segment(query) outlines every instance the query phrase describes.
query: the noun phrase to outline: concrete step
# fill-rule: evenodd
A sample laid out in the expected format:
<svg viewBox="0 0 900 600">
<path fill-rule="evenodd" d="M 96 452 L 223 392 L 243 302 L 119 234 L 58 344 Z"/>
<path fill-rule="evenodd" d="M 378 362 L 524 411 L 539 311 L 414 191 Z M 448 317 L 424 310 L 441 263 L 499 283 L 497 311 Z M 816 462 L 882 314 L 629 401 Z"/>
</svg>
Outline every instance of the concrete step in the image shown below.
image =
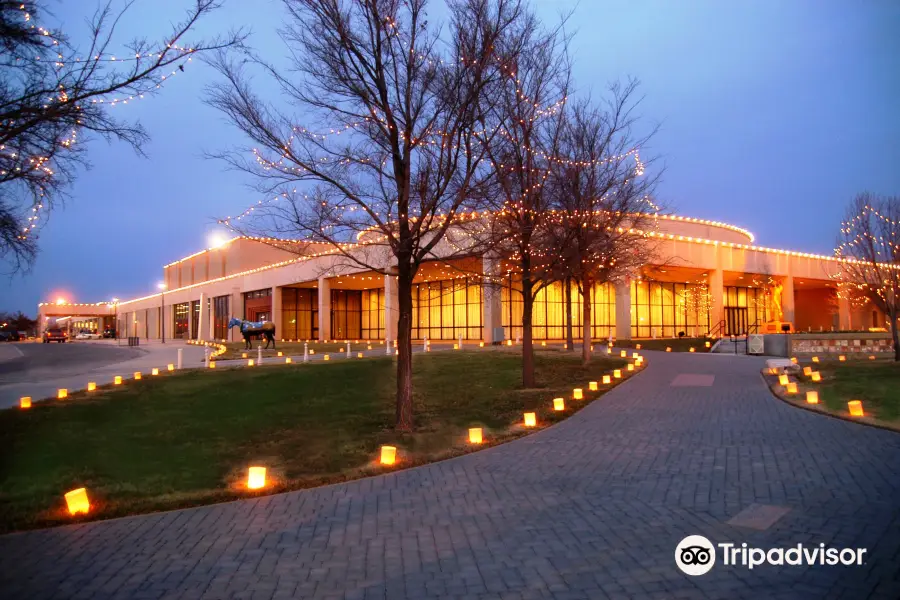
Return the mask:
<svg viewBox="0 0 900 600">
<path fill-rule="evenodd" d="M 732 338 L 721 338 L 715 343 L 711 349 L 711 352 L 715 353 L 730 354 L 747 354 L 747 346 L 745 337 L 736 337 L 732 342 Z"/>
</svg>

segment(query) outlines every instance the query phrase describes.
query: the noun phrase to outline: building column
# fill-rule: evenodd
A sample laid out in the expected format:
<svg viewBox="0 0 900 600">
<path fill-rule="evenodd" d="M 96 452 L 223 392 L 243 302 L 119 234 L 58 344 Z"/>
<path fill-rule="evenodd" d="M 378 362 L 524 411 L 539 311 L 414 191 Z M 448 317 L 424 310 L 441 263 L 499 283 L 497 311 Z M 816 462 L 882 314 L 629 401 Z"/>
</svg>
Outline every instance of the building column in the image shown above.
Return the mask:
<svg viewBox="0 0 900 600">
<path fill-rule="evenodd" d="M 327 277 L 319 277 L 318 282 L 318 337 L 319 341 L 327 340 L 331 339 L 331 316 L 331 292 L 330 283 Z"/>
<path fill-rule="evenodd" d="M 216 341 L 215 336 L 215 308 L 212 302 L 212 296 L 207 301 L 208 307 L 201 307 L 201 315 L 205 309 L 207 311 L 206 314 L 208 320 L 207 339 L 210 341 Z"/>
<path fill-rule="evenodd" d="M 384 308 L 385 338 L 387 341 L 396 340 L 398 336 L 399 304 L 397 281 L 397 276 L 384 275 Z"/>
<path fill-rule="evenodd" d="M 616 325 L 616 339 L 631 339 L 631 333 L 632 308 L 631 295 L 631 287 L 630 280 L 625 280 L 624 282 L 620 281 L 615 284 Z"/>
<path fill-rule="evenodd" d="M 709 328 L 714 329 L 724 318 L 724 274 L 722 269 L 718 268 L 710 271 L 709 282 L 709 294 L 710 298 L 709 319 Z M 720 330 L 721 336 L 724 330 Z"/>
<path fill-rule="evenodd" d="M 230 302 L 231 316 L 243 321 L 245 317 L 244 313 L 243 296 L 239 287 L 234 287 L 232 291 Z M 233 341 L 236 339 L 241 339 L 240 332 L 235 333 L 234 328 L 229 328 L 227 338 L 228 340 Z"/>
<path fill-rule="evenodd" d="M 782 301 L 783 321 L 791 323 L 793 327 L 795 320 L 795 307 L 794 284 L 793 276 L 789 274 L 785 277 L 782 292 Z"/>
<path fill-rule="evenodd" d="M 197 327 L 197 335 L 196 340 L 200 341 L 205 339 L 204 334 L 204 325 L 206 321 L 204 312 L 206 308 L 206 296 L 201 291 L 199 299 L 199 311 L 197 317 L 198 322 Z M 191 310 L 192 317 L 193 319 L 193 310 Z"/>
<path fill-rule="evenodd" d="M 272 288 L 271 307 L 271 314 L 272 312 L 271 321 L 275 324 L 276 330 L 275 334 L 278 338 L 279 332 L 283 332 L 282 326 L 283 328 L 282 317 L 283 313 L 282 306 L 282 288 L 276 286 Z"/>
<path fill-rule="evenodd" d="M 188 326 L 186 334 L 184 338 L 186 340 L 193 340 L 193 325 L 194 319 L 193 302 L 188 300 Z"/>
<path fill-rule="evenodd" d="M 502 287 L 496 280 L 500 275 L 500 261 L 493 257 L 482 257 L 484 279 L 482 299 L 483 323 L 483 341 L 487 344 L 499 343 L 503 342 L 504 334 L 502 327 Z"/>
<path fill-rule="evenodd" d="M 838 327 L 840 330 L 847 331 L 852 329 L 852 324 L 850 302 L 848 298 L 838 297 Z"/>
</svg>

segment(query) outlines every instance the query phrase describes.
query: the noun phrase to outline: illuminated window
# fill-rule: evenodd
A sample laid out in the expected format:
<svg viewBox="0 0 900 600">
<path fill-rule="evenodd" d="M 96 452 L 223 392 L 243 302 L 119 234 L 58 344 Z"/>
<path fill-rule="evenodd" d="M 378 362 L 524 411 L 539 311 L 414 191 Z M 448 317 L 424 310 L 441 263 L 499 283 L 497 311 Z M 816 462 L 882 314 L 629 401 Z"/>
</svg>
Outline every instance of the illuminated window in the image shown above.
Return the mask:
<svg viewBox="0 0 900 600">
<path fill-rule="evenodd" d="M 173 308 L 174 318 L 173 338 L 184 338 L 187 334 L 189 325 L 188 320 L 190 305 L 188 302 L 175 304 Z"/>
<path fill-rule="evenodd" d="M 280 330 L 276 322 L 276 334 L 279 338 L 300 340 L 317 339 L 318 335 L 318 290 L 309 288 L 282 288 L 282 320 Z"/>
<path fill-rule="evenodd" d="M 230 298 L 227 294 L 213 299 L 214 323 L 214 339 L 228 339 L 228 329 L 227 325 L 230 318 L 229 310 Z"/>
<path fill-rule="evenodd" d="M 557 282 L 538 292 L 534 301 L 532 317 L 532 337 L 537 340 L 566 338 L 566 310 L 565 283 Z M 593 338 L 605 338 L 615 333 L 615 300 L 614 287 L 610 284 L 594 284 L 591 296 L 592 303 L 591 326 Z M 522 319 L 523 301 L 520 282 L 508 279 L 501 291 L 502 323 L 507 339 L 522 339 Z M 572 282 L 571 287 L 572 320 L 573 338 L 582 339 L 582 297 L 577 285 Z"/>
<path fill-rule="evenodd" d="M 429 339 L 457 339 L 461 336 L 465 339 L 481 339 L 483 334 L 482 325 L 482 293 L 481 284 L 478 279 L 461 278 L 457 279 L 415 284 L 412 291 L 413 299 L 413 338 L 422 339 L 427 335 Z"/>
<path fill-rule="evenodd" d="M 631 284 L 631 336 L 638 338 L 661 337 L 678 337 L 681 332 L 690 337 L 694 337 L 706 334 L 710 327 L 709 319 L 713 300 L 705 284 L 697 284 L 662 282 L 634 281 Z"/>
<path fill-rule="evenodd" d="M 361 294 L 361 339 L 371 340 L 384 338 L 385 328 L 384 329 L 385 317 L 384 290 L 381 287 L 377 289 L 363 290 Z"/>
</svg>

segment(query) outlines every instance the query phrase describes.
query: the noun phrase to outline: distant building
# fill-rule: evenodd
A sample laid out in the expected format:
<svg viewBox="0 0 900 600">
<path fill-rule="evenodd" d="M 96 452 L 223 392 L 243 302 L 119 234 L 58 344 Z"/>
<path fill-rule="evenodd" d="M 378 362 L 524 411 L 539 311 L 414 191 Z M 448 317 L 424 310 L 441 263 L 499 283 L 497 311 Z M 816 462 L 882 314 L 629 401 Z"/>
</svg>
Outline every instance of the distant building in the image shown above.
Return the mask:
<svg viewBox="0 0 900 600">
<path fill-rule="evenodd" d="M 675 216 L 661 216 L 655 237 L 661 239 L 660 265 L 647 264 L 639 277 L 629 282 L 596 286 L 593 296 L 593 337 L 640 338 L 689 336 L 743 334 L 748 331 L 779 332 L 787 324 L 799 331 L 885 328 L 885 317 L 872 306 L 853 308 L 835 295 L 839 264 L 834 257 L 754 246 L 752 233 L 733 225 Z M 116 322 L 119 337 L 160 338 L 163 323 L 166 338 L 233 339 L 236 333 L 226 330 L 229 317 L 275 321 L 278 339 L 396 339 L 396 278 L 360 268 L 339 267 L 329 246 L 304 244 L 303 256 L 252 238 L 236 238 L 218 247 L 201 251 L 164 266 L 165 292 L 113 303 L 83 304 L 41 303 L 38 309 L 42 329 L 50 318 L 70 319 L 74 325 L 94 324 L 99 332 Z M 507 274 L 504 261 L 477 256 L 440 260 L 450 254 L 445 244 L 436 251 L 436 259 L 421 266 L 413 292 L 413 338 L 493 340 L 500 327 L 506 340 L 521 337 L 521 296 L 508 288 L 516 286 L 515 276 Z M 534 307 L 534 339 L 563 339 L 566 333 L 563 284 L 553 284 L 541 293 Z M 581 337 L 580 295 L 572 293 L 575 336 Z M 484 274 L 493 282 L 503 281 L 504 285 L 485 284 Z"/>
</svg>

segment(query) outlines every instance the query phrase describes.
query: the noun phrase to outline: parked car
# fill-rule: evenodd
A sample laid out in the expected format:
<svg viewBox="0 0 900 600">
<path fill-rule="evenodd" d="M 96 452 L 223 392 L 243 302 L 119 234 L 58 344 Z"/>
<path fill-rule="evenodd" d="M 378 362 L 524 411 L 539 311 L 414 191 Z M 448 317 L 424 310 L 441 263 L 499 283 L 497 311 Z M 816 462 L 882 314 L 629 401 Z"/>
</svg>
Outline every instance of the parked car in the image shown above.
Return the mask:
<svg viewBox="0 0 900 600">
<path fill-rule="evenodd" d="M 85 330 L 83 330 L 76 334 L 75 339 L 81 340 L 98 339 L 101 337 L 99 333 L 95 333 Z"/>
<path fill-rule="evenodd" d="M 0 331 L 0 342 L 5 341 L 20 341 L 20 336 L 17 332 L 11 331 Z"/>
<path fill-rule="evenodd" d="M 43 343 L 50 343 L 51 341 L 55 341 L 61 343 L 65 343 L 67 340 L 67 334 L 62 330 L 58 328 L 49 328 L 44 332 L 43 337 Z"/>
<path fill-rule="evenodd" d="M 114 328 L 108 327 L 103 331 L 102 337 L 108 339 L 116 338 L 116 332 Z"/>
</svg>

